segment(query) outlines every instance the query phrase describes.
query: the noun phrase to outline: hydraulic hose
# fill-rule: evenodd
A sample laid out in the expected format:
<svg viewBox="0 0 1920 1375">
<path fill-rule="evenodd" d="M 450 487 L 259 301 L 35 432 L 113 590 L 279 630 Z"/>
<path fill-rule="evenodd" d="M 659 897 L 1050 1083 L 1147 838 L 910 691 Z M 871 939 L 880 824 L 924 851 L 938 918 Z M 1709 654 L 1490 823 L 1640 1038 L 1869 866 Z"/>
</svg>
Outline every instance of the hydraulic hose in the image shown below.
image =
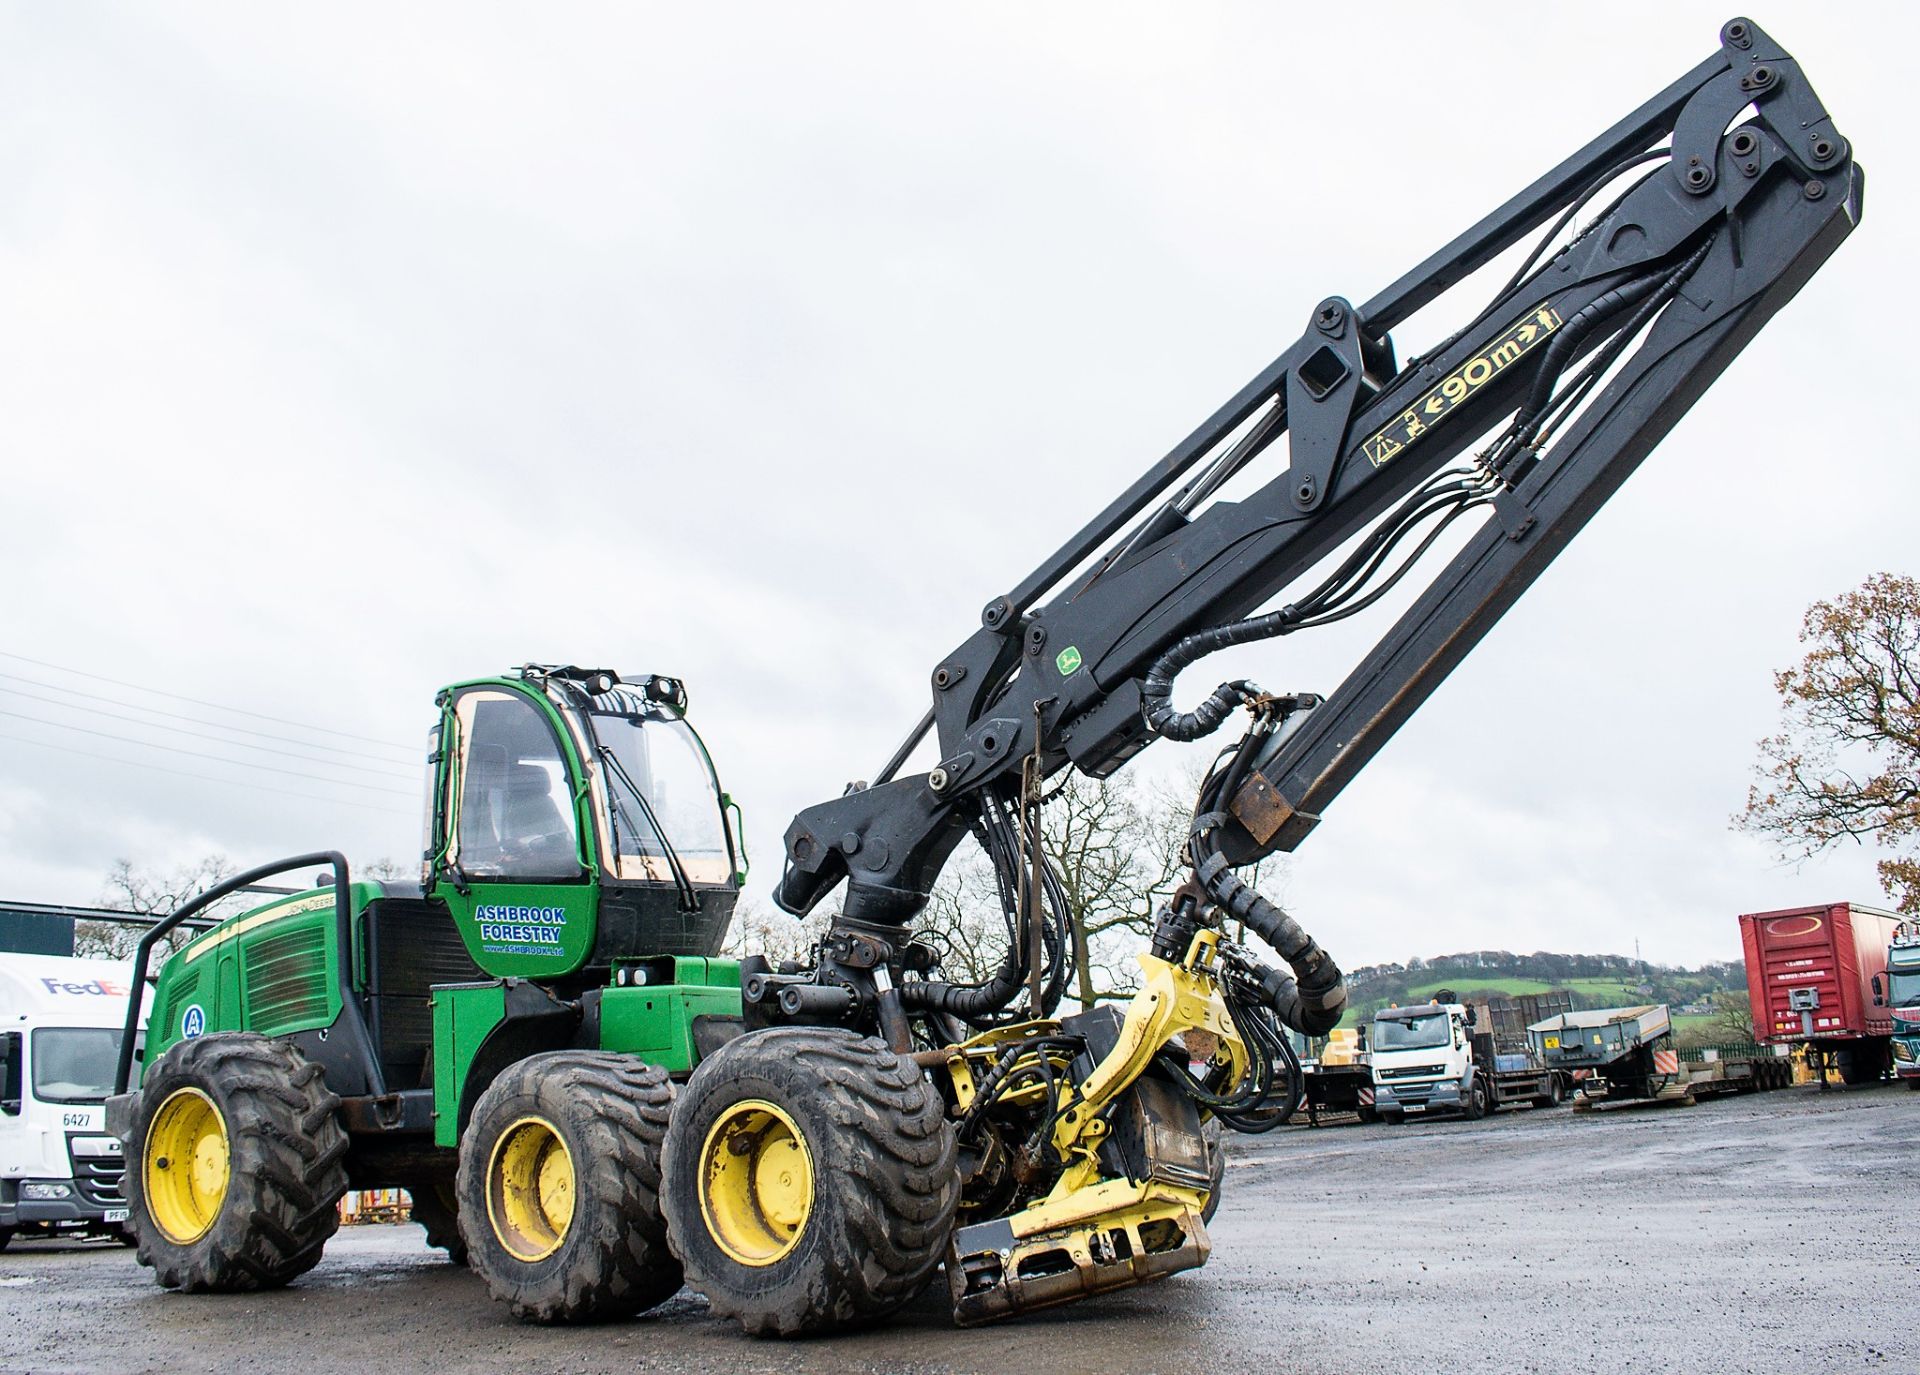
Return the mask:
<svg viewBox="0 0 1920 1375">
<path fill-rule="evenodd" d="M 1025 968 L 1019 943 L 1015 941 L 992 978 L 978 985 L 961 985 L 940 981 L 909 981 L 898 986 L 902 1004 L 908 1011 L 930 1011 L 973 1021 L 1001 1011 L 1015 999 L 1025 986 Z"/>
<path fill-rule="evenodd" d="M 1571 317 L 1548 345 L 1526 400 L 1515 419 L 1516 447 L 1524 448 L 1535 440 L 1550 406 L 1561 374 L 1578 352 L 1586 338 L 1603 323 L 1626 310 L 1638 306 L 1620 333 L 1623 340 L 1635 335 L 1701 265 L 1717 236 L 1708 236 L 1690 256 L 1666 274 L 1647 274 L 1600 296 Z"/>
<path fill-rule="evenodd" d="M 1154 661 L 1142 683 L 1142 708 L 1147 723 L 1157 734 L 1178 741 L 1198 740 L 1216 729 L 1236 707 L 1258 695 L 1259 689 L 1249 680 L 1242 679 L 1224 683 L 1190 713 L 1175 712 L 1171 701 L 1174 680 L 1183 670 L 1202 657 L 1222 649 L 1283 634 L 1290 621 L 1291 607 L 1274 613 L 1213 628 L 1184 637 Z"/>
<path fill-rule="evenodd" d="M 1266 1001 L 1283 1024 L 1307 1035 L 1324 1035 L 1336 1027 L 1345 1011 L 1346 995 L 1342 973 L 1333 960 L 1290 915 L 1242 881 L 1222 854 L 1214 850 L 1196 869 L 1196 876 L 1208 894 L 1226 915 L 1241 921 L 1281 955 L 1293 972 L 1293 977 L 1272 968 L 1257 967 L 1256 976 Z"/>
</svg>

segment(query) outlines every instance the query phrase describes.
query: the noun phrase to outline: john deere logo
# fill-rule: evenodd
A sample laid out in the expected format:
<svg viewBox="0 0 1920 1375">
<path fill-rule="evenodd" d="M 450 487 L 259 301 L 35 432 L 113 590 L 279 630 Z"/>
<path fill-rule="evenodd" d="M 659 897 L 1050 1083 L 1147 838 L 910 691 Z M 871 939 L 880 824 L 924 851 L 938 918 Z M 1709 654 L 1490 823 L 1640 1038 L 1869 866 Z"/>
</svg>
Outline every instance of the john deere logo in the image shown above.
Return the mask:
<svg viewBox="0 0 1920 1375">
<path fill-rule="evenodd" d="M 1062 677 L 1070 676 L 1080 668 L 1083 661 L 1080 651 L 1075 646 L 1067 646 L 1056 656 L 1056 667 Z"/>
</svg>

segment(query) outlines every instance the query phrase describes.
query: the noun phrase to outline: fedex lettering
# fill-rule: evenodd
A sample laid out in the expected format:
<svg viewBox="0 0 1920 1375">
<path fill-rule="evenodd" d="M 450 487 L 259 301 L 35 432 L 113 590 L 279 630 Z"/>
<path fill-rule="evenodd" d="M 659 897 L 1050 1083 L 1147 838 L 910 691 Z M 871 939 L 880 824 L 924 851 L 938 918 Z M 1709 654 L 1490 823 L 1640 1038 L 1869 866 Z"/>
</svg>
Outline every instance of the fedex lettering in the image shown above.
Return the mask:
<svg viewBox="0 0 1920 1375">
<path fill-rule="evenodd" d="M 44 976 L 41 981 L 50 995 L 103 996 L 122 999 L 128 995 L 128 988 L 103 980 L 96 980 L 86 983 L 70 982 Z"/>
</svg>

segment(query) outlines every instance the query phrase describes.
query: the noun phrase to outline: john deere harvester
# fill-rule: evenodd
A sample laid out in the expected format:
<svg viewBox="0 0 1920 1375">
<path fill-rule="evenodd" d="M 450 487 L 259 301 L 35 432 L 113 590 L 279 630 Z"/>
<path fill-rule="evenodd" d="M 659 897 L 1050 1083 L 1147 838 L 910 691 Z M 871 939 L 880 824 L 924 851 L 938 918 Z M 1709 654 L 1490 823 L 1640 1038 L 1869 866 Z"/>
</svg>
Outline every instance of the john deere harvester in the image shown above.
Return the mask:
<svg viewBox="0 0 1920 1375">
<path fill-rule="evenodd" d="M 717 957 L 746 867 L 737 816 L 689 722 L 683 684 L 668 677 L 533 665 L 511 676 L 457 684 L 441 693 L 429 748 L 427 850 L 420 884 L 353 881 L 341 855 L 307 854 L 244 873 L 193 901 L 143 939 L 136 961 L 142 975 L 155 939 L 240 888 L 276 874 L 326 866 L 325 885 L 232 917 L 186 944 L 159 970 L 138 1092 L 111 1100 L 110 1122 L 126 1143 L 130 1213 L 140 1258 L 167 1287 L 224 1291 L 280 1285 L 313 1266 L 337 1223 L 336 1203 L 349 1187 L 406 1187 L 431 1242 L 470 1262 L 520 1315 L 543 1321 L 631 1313 L 675 1292 L 681 1281 L 658 1215 L 659 1155 L 674 1073 L 684 1074 L 741 1013 L 738 965 Z M 134 1040 L 127 1035 L 120 1088 L 129 1083 Z"/>
<path fill-rule="evenodd" d="M 1344 980 L 1330 955 L 1239 871 L 1302 844 L 1339 794 L 1856 226 L 1863 174 L 1797 63 L 1750 20 L 1733 19 L 1708 58 L 1364 305 L 1323 299 L 1298 340 L 1002 596 L 929 672 L 927 712 L 881 769 L 793 819 L 775 899 L 789 912 L 828 914 L 805 960 L 714 959 L 739 874 L 725 806 L 672 683 L 553 668 L 451 689 L 443 701 L 424 886 L 354 885 L 334 855 L 331 887 L 227 922 L 168 961 L 140 1094 L 118 1100 L 142 1255 L 168 1284 L 214 1289 L 280 1282 L 314 1262 L 347 1182 L 406 1184 L 438 1237 L 457 1230 L 496 1294 L 539 1320 L 632 1313 L 688 1282 L 754 1333 L 820 1332 L 884 1319 L 944 1274 L 953 1316 L 983 1322 L 1201 1266 L 1221 1181 L 1217 1129 L 1263 1130 L 1289 1118 L 1303 1084 L 1285 1032 L 1323 1034 L 1341 1019 Z M 1046 857 L 1044 807 L 1069 769 L 1105 779 L 1156 740 L 1198 741 L 1237 717 L 1245 728 L 1205 773 L 1186 840 L 1187 871 L 1157 912 L 1132 999 L 1060 1016 L 1078 946 L 1068 891 Z M 1176 678 L 1206 655 L 1359 615 L 1400 585 L 1448 530 L 1455 550 L 1332 693 L 1272 693 L 1232 678 L 1184 713 L 1172 703 Z M 996 878 L 1007 946 L 988 979 L 952 979 L 917 919 L 956 848 L 973 843 Z M 950 471 L 909 557 L 937 570 L 980 528 L 1095 503 L 1037 480 L 1008 491 Z M 1755 396 L 1711 443 L 1771 445 L 1768 417 L 1780 409 L 1844 416 L 1846 384 L 1813 364 L 1797 394 Z M 1523 683 L 1487 701 L 1473 728 L 1550 737 L 1568 724 Z M 1413 168 L 1443 148 L 1467 177 L 1489 146 L 1427 113 L 1399 151 Z M 1506 76 L 1538 98 L 1587 97 L 1610 82 L 1603 43 L 1581 57 L 1575 86 Z M 1391 221 L 1418 222 L 1420 177 L 1395 176 Z M 1536 245 L 1497 289 L 1476 272 L 1529 239 Z M 1391 331 L 1444 301 L 1418 330 L 1422 352 L 1401 362 Z M 1316 157 L 1353 159 L 1332 116 L 1315 127 Z M 1310 1227 L 1309 1190 L 1272 1226 Z"/>
</svg>

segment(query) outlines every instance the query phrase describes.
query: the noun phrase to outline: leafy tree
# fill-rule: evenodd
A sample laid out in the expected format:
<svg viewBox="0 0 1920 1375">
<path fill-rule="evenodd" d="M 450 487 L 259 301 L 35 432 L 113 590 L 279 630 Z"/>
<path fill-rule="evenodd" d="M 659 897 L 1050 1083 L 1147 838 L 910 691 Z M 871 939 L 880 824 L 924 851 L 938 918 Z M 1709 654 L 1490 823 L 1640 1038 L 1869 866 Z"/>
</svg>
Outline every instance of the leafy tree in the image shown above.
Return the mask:
<svg viewBox="0 0 1920 1375">
<path fill-rule="evenodd" d="M 1920 581 L 1884 572 L 1832 601 L 1816 602 L 1806 614 L 1799 640 L 1810 647 L 1800 664 L 1776 674 L 1775 685 L 1784 705 L 1781 731 L 1759 743 L 1761 755 L 1745 809 L 1735 824 L 1776 841 L 1783 859 L 1804 858 L 1846 841 L 1872 842 L 1893 853 L 1877 865 L 1883 887 L 1902 913 L 1920 915 L 1920 730 Z"/>
</svg>

